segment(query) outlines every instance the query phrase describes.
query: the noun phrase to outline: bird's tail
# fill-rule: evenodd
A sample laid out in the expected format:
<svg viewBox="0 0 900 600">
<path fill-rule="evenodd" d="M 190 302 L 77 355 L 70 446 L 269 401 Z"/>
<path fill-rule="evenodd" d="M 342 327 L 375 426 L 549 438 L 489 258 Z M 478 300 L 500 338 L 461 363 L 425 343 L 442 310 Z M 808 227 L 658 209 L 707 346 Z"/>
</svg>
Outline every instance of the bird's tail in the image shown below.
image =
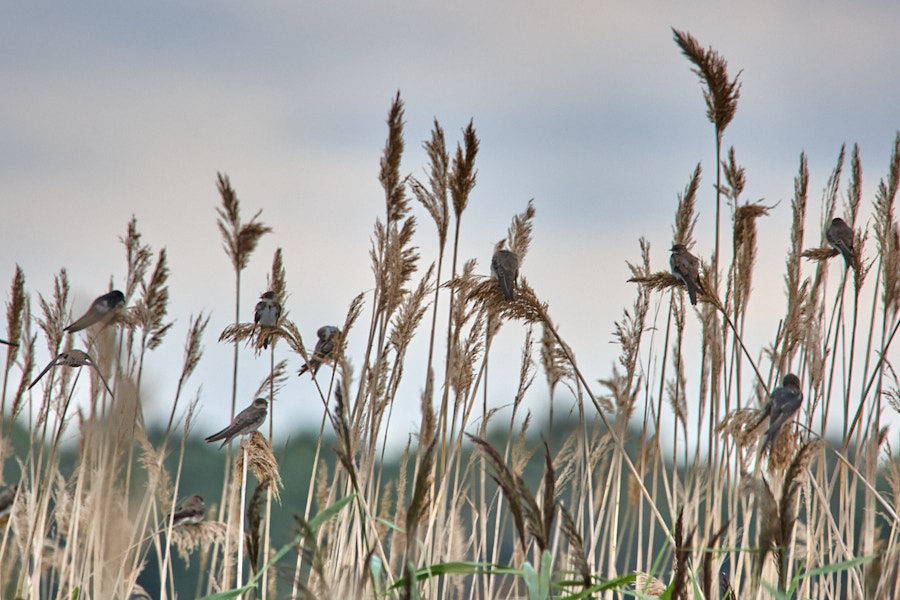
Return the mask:
<svg viewBox="0 0 900 600">
<path fill-rule="evenodd" d="M 696 305 L 697 301 L 698 295 L 705 296 L 707 293 L 699 277 L 694 280 L 688 277 L 685 282 L 691 301 L 691 305 Z"/>
<path fill-rule="evenodd" d="M 308 364 L 303 364 L 300 368 L 298 372 L 298 376 L 302 376 L 304 374 L 308 371 L 312 371 L 311 372 L 314 377 L 322 363 L 318 360 L 314 358 L 311 358 Z"/>
</svg>

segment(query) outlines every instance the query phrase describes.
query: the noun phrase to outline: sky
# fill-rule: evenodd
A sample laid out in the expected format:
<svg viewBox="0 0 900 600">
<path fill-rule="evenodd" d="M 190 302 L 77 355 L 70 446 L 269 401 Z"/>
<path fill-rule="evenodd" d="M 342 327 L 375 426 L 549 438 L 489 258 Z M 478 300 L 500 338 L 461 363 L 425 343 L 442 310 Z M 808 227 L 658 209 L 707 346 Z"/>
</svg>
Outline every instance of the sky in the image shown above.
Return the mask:
<svg viewBox="0 0 900 600">
<path fill-rule="evenodd" d="M 790 200 L 801 151 L 810 158 L 810 231 L 818 221 L 821 193 L 843 143 L 861 145 L 866 209 L 887 166 L 900 119 L 896 57 L 900 55 L 900 5 L 888 2 L 656 2 L 174 2 L 2 3 L 0 15 L 0 289 L 8 290 L 17 263 L 24 269 L 35 309 L 38 294 L 50 295 L 53 276 L 64 266 L 69 273 L 76 316 L 113 281 L 122 286 L 125 264 L 120 238 L 133 215 L 146 243 L 169 252 L 172 329 L 165 344 L 147 360 L 144 392 L 148 414 L 163 420 L 174 395 L 190 315 L 211 314 L 203 361 L 187 387 L 190 394 L 202 386 L 198 433 L 213 432 L 228 421 L 231 348 L 215 340 L 233 318 L 233 274 L 216 226 L 216 173 L 229 175 L 247 219 L 257 211 L 275 233 L 263 238 L 243 276 L 242 314 L 248 322 L 277 248 L 283 248 L 290 296 L 286 306 L 311 346 L 318 326 L 342 323 L 351 298 L 373 286 L 368 255 L 372 226 L 385 207 L 377 176 L 390 102 L 399 90 L 406 109 L 404 172 L 424 177 L 424 151 L 434 118 L 443 125 L 452 148 L 471 119 L 481 140 L 477 183 L 463 218 L 460 257 L 478 259 L 479 272 L 487 274 L 494 243 L 504 237 L 511 218 L 533 198 L 537 211 L 533 244 L 520 269 L 543 298 L 590 380 L 607 377 L 618 353 L 611 332 L 635 293 L 625 261 L 639 261 L 639 237 L 649 239 L 654 269 L 666 269 L 676 202 L 697 162 L 705 169 L 700 191 L 697 255 L 710 257 L 714 228 L 714 132 L 705 115 L 701 86 L 671 37 L 673 26 L 721 52 L 742 84 L 737 114 L 724 137 L 748 172 L 745 199 L 777 206 L 761 222 L 751 345 L 756 351 L 771 340 L 785 307 L 782 276 L 790 222 Z M 491 402 L 508 406 L 515 391 L 523 325 L 507 324 L 492 359 Z M 319 422 L 321 408 L 308 379 L 292 378 L 279 399 L 276 436 Z M 423 367 L 411 364 L 391 435 L 402 442 L 417 426 Z M 242 354 L 238 406 L 248 404 L 269 363 L 246 352 Z M 423 267 L 436 259 L 436 238 L 428 215 L 416 205 Z M 545 410 L 546 388 L 540 375 L 525 404 L 539 414 Z M 699 338 L 699 324 L 691 314 L 687 338 Z M 51 359 L 42 340 L 38 363 Z"/>
</svg>

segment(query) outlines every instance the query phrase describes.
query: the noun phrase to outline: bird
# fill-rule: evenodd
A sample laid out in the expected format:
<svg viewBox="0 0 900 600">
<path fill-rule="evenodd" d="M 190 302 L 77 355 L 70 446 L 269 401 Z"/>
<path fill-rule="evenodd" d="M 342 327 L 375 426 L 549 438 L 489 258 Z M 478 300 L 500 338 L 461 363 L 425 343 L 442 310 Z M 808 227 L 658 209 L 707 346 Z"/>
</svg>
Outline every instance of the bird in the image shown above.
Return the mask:
<svg viewBox="0 0 900 600">
<path fill-rule="evenodd" d="M 262 327 L 271 328 L 275 328 L 282 313 L 282 308 L 279 302 L 275 298 L 275 291 L 267 291 L 260 296 L 260 300 L 256 305 L 255 309 L 254 322 Z M 273 335 L 267 335 L 264 340 L 263 347 L 267 349 L 269 344 L 272 339 Z"/>
<path fill-rule="evenodd" d="M 192 495 L 178 505 L 171 515 L 173 527 L 184 523 L 194 524 L 200 522 L 203 518 L 205 514 L 205 504 L 201 495 Z"/>
<path fill-rule="evenodd" d="M 114 290 L 95 299 L 86 313 L 73 323 L 64 329 L 70 333 L 74 333 L 84 329 L 98 322 L 104 321 L 111 317 L 116 311 L 125 305 L 125 298 L 123 293 L 118 290 Z"/>
<path fill-rule="evenodd" d="M 768 416 L 770 425 L 765 433 L 765 439 L 762 449 L 763 453 L 771 449 L 780 430 L 799 410 L 803 400 L 803 394 L 800 388 L 800 380 L 795 374 L 789 373 L 782 379 L 782 386 L 777 388 L 772 392 L 770 400 L 757 424 L 758 425 Z"/>
<path fill-rule="evenodd" d="M 310 369 L 314 378 L 322 363 L 331 356 L 340 337 L 340 330 L 334 326 L 322 326 L 317 331 L 318 340 L 308 364 L 303 364 L 299 370 L 298 375 L 302 375 Z"/>
<path fill-rule="evenodd" d="M 692 306 L 697 304 L 697 293 L 706 294 L 700 281 L 699 272 L 700 263 L 699 259 L 691 254 L 683 244 L 676 244 L 671 247 L 670 266 L 672 272 L 678 280 L 686 285 Z"/>
<path fill-rule="evenodd" d="M 843 219 L 836 217 L 832 221 L 830 226 L 826 229 L 825 236 L 829 245 L 840 251 L 845 261 L 847 268 L 851 267 L 855 268 L 854 241 L 854 231 Z"/>
<path fill-rule="evenodd" d="M 220 447 L 224 447 L 229 442 L 236 437 L 248 434 L 258 429 L 263 423 L 267 415 L 267 410 L 268 402 L 263 398 L 256 398 L 249 407 L 238 413 L 227 427 L 205 439 L 207 443 L 224 440 Z"/>
<path fill-rule="evenodd" d="M 13 485 L 3 489 L 0 493 L 0 519 L 7 517 L 11 512 L 13 503 L 18 489 L 18 485 Z"/>
<path fill-rule="evenodd" d="M 499 250 L 492 256 L 491 267 L 491 274 L 497 278 L 502 292 L 506 300 L 514 300 L 519 266 L 519 259 L 516 253 L 508 250 Z"/>
<path fill-rule="evenodd" d="M 36 385 L 41 378 L 54 366 L 60 366 L 81 367 L 86 365 L 91 367 L 95 370 L 111 396 L 112 394 L 111 389 L 93 359 L 84 351 L 77 349 L 72 349 L 61 353 L 48 364 L 32 383 L 28 387 L 29 390 Z"/>
<path fill-rule="evenodd" d="M 130 593 L 127 600 L 152 600 L 152 598 L 143 587 L 138 584 L 135 584 Z"/>
</svg>

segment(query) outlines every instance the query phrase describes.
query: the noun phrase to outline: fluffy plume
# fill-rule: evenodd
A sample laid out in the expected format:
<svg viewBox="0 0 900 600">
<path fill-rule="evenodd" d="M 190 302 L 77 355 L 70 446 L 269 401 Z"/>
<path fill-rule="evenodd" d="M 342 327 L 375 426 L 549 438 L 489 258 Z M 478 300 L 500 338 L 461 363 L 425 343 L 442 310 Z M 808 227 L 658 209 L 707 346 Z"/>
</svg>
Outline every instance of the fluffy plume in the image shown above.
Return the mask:
<svg viewBox="0 0 900 600">
<path fill-rule="evenodd" d="M 434 221 L 437 229 L 439 246 L 442 252 L 446 242 L 449 224 L 449 213 L 448 196 L 450 185 L 450 159 L 446 147 L 444 132 L 435 118 L 431 140 L 423 144 L 429 158 L 428 177 L 428 188 L 412 176 L 409 181 L 411 189 L 415 197 L 426 209 Z"/>
<path fill-rule="evenodd" d="M 712 48 L 703 49 L 695 38 L 689 33 L 673 29 L 674 38 L 682 52 L 695 66 L 693 70 L 704 86 L 704 97 L 707 107 L 707 116 L 716 129 L 717 137 L 720 141 L 724 131 L 735 115 L 741 86 L 738 80 L 740 73 L 733 80 L 729 80 L 727 69 L 727 60 Z"/>
<path fill-rule="evenodd" d="M 467 206 L 470 194 L 476 183 L 475 159 L 478 152 L 480 143 L 476 135 L 473 120 L 468 125 L 463 132 L 463 142 L 465 150 L 459 144 L 453 160 L 450 182 L 451 196 L 455 215 L 458 221 Z"/>
<path fill-rule="evenodd" d="M 236 271 L 242 271 L 247 267 L 249 260 L 259 241 L 262 236 L 273 231 L 271 227 L 257 221 L 262 211 L 258 211 L 247 223 L 242 223 L 240 212 L 240 203 L 227 175 L 218 172 L 217 177 L 217 188 L 222 199 L 222 206 L 215 208 L 219 217 L 217 223 L 223 239 L 223 246 Z"/>
<path fill-rule="evenodd" d="M 695 205 L 696 201 L 696 195 L 699 185 L 702 170 L 700 163 L 698 163 L 683 193 L 678 195 L 678 202 L 673 229 L 673 244 L 681 244 L 689 248 L 693 245 L 693 236 L 694 230 L 697 220 Z"/>
</svg>

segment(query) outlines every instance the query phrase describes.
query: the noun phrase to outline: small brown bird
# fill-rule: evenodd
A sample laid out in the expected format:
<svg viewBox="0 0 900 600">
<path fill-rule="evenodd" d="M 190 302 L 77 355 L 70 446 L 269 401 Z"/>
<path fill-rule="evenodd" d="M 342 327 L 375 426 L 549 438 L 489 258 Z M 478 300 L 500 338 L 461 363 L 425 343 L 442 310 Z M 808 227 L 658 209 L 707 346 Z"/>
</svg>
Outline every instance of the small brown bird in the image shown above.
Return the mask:
<svg viewBox="0 0 900 600">
<path fill-rule="evenodd" d="M 670 266 L 672 272 L 678 280 L 685 284 L 692 305 L 697 305 L 697 294 L 706 294 L 700 281 L 699 273 L 700 263 L 699 259 L 691 254 L 683 244 L 676 244 L 671 247 Z"/>
<path fill-rule="evenodd" d="M 319 328 L 317 332 L 318 340 L 308 364 L 303 364 L 299 370 L 298 375 L 302 375 L 310 369 L 314 378 L 322 363 L 326 361 L 332 354 L 336 345 L 340 338 L 340 330 L 334 326 L 324 326 Z"/>
<path fill-rule="evenodd" d="M 501 290 L 506 300 L 514 300 L 516 291 L 519 262 L 517 254 L 508 250 L 499 250 L 492 256 L 491 267 L 491 274 L 497 278 Z"/>
<path fill-rule="evenodd" d="M 82 330 L 94 324 L 102 321 L 105 322 L 110 318 L 121 308 L 125 306 L 125 298 L 123 292 L 114 290 L 95 299 L 86 313 L 72 324 L 65 328 L 65 331 L 72 333 Z"/>
<path fill-rule="evenodd" d="M 224 447 L 229 442 L 236 437 L 248 434 L 258 429 L 266 419 L 268 402 L 263 398 L 258 398 L 253 401 L 251 405 L 236 415 L 229 426 L 205 439 L 207 443 L 224 440 L 220 447 Z"/>
<path fill-rule="evenodd" d="M 173 521 L 173 526 L 176 526 L 187 523 L 194 524 L 199 522 L 204 518 L 205 512 L 205 504 L 203 498 L 199 495 L 193 495 L 184 500 L 181 504 L 177 506 L 174 512 L 171 516 Z"/>
<path fill-rule="evenodd" d="M 39 380 L 54 366 L 60 366 L 81 367 L 86 365 L 92 367 L 96 372 L 111 396 L 112 392 L 107 382 L 91 357 L 86 352 L 76 349 L 72 349 L 65 352 L 60 353 L 56 358 L 52 360 L 29 386 L 29 390 L 36 385 Z"/>
<path fill-rule="evenodd" d="M 274 291 L 268 291 L 260 296 L 261 300 L 257 304 L 255 308 L 254 322 L 264 328 L 276 328 L 282 312 L 281 304 L 276 300 Z M 267 335 L 264 340 L 263 346 L 267 349 L 272 339 L 273 335 Z"/>
<path fill-rule="evenodd" d="M 854 233 L 853 229 L 849 227 L 843 219 L 839 218 L 834 218 L 825 233 L 826 241 L 834 248 L 839 250 L 845 261 L 845 268 L 853 267 L 855 270 L 854 239 Z"/>
<path fill-rule="evenodd" d="M 138 584 L 135 584 L 130 593 L 127 600 L 152 600 L 152 598 L 143 587 Z"/>
<path fill-rule="evenodd" d="M 8 516 L 11 512 L 16 493 L 17 493 L 18 485 L 13 485 L 3 489 L 0 493 L 0 519 L 3 519 Z"/>
<path fill-rule="evenodd" d="M 774 390 L 761 418 L 757 421 L 757 425 L 769 416 L 769 426 L 765 434 L 765 441 L 762 448 L 763 455 L 773 447 L 776 437 L 783 426 L 794 417 L 800 408 L 803 400 L 803 394 L 800 388 L 800 379 L 792 373 L 785 375 L 782 381 L 782 386 Z"/>
</svg>

